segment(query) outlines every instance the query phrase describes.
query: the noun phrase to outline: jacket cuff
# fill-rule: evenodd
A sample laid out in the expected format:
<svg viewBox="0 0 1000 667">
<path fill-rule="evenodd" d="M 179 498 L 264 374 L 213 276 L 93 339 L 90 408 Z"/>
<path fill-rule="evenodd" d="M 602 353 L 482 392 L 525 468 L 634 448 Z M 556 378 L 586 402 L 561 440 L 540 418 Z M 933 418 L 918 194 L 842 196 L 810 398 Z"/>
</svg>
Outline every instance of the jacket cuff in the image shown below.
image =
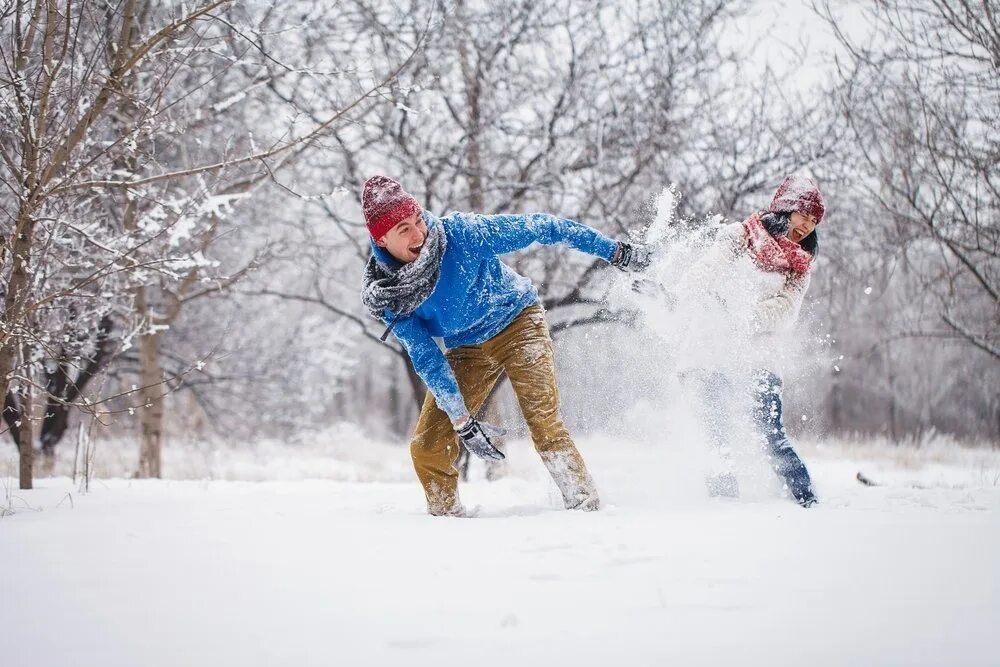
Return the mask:
<svg viewBox="0 0 1000 667">
<path fill-rule="evenodd" d="M 436 403 L 448 416 L 453 423 L 469 413 L 464 402 L 464 398 L 459 394 L 448 393 L 440 396 L 435 396 Z"/>
</svg>

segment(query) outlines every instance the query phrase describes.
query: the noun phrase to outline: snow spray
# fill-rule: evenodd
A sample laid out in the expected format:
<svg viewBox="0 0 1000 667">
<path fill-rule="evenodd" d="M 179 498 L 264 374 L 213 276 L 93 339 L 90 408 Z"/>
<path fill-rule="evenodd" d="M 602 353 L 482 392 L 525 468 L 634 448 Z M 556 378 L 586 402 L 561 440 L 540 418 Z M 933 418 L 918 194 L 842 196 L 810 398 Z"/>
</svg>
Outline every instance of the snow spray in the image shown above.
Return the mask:
<svg viewBox="0 0 1000 667">
<path fill-rule="evenodd" d="M 583 452 L 610 503 L 675 505 L 706 501 L 705 478 L 731 471 L 739 478 L 741 499 L 773 498 L 781 484 L 770 469 L 750 416 L 753 405 L 752 384 L 759 369 L 771 370 L 789 383 L 818 365 L 816 337 L 808 333 L 808 322 L 777 334 L 758 335 L 752 330 L 754 305 L 771 286 L 761 284 L 762 279 L 780 287 L 782 276 L 760 272 L 748 256 L 736 258 L 724 238 L 738 229 L 718 215 L 689 220 L 677 217 L 678 189 L 671 185 L 654 198 L 655 214 L 640 240 L 654 247 L 654 262 L 644 274 L 616 273 L 610 277 L 607 296 L 608 305 L 630 310 L 629 322 L 572 333 L 558 348 L 561 384 L 568 403 L 583 402 L 592 421 L 585 425 L 607 435 L 609 452 Z"/>
</svg>

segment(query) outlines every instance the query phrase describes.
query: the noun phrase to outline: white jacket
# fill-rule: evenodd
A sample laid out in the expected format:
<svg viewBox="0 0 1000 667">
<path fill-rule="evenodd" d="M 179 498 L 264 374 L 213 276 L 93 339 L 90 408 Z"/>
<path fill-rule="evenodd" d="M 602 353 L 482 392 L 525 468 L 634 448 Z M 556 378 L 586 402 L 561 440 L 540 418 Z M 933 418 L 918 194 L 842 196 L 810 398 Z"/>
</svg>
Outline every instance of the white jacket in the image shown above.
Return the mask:
<svg viewBox="0 0 1000 667">
<path fill-rule="evenodd" d="M 797 275 L 787 272 L 766 272 L 758 267 L 749 250 L 742 221 L 721 228 L 715 242 L 693 260 L 678 282 L 675 294 L 678 300 L 675 312 L 682 321 L 682 340 L 678 348 L 678 369 L 725 369 L 737 366 L 742 370 L 777 367 L 785 343 L 783 335 L 792 329 L 798 317 L 810 280 L 809 274 Z"/>
</svg>

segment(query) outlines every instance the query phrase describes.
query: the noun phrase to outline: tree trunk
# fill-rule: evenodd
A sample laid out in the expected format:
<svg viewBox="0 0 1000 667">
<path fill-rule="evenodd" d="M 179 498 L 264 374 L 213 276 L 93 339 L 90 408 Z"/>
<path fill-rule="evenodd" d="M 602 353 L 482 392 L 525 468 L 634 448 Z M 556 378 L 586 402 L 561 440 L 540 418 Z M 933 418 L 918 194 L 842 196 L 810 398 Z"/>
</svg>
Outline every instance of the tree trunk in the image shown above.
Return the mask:
<svg viewBox="0 0 1000 667">
<path fill-rule="evenodd" d="M 17 356 L 20 350 L 18 329 L 23 326 L 30 279 L 28 272 L 33 239 L 34 223 L 31 206 L 27 203 L 23 203 L 18 213 L 18 218 L 12 242 L 11 270 L 8 282 L 3 311 L 0 315 L 0 395 L 6 396 L 10 382 L 10 375 L 14 368 Z"/>
<path fill-rule="evenodd" d="M 836 431 L 842 430 L 843 412 L 841 384 L 838 371 L 834 371 L 832 382 L 829 423 L 830 427 Z"/>
<path fill-rule="evenodd" d="M 32 402 L 30 385 L 24 387 L 24 393 L 21 397 L 21 410 L 19 430 L 19 458 L 20 462 L 19 471 L 19 488 L 23 490 L 33 489 L 33 456 L 34 452 L 31 413 Z"/>
<path fill-rule="evenodd" d="M 411 411 L 404 406 L 410 402 L 404 399 L 404 394 L 400 387 L 400 379 L 397 373 L 391 373 L 389 393 L 389 400 L 392 419 L 392 427 L 393 433 L 406 436 L 405 432 L 408 425 L 408 421 L 407 416 Z"/>
<path fill-rule="evenodd" d="M 39 435 L 41 453 L 47 465 L 55 460 L 54 449 L 61 440 L 68 428 L 70 412 L 69 404 L 78 399 L 89 382 L 105 369 L 110 362 L 115 345 L 110 336 L 113 326 L 113 322 L 110 316 L 105 316 L 100 323 L 94 339 L 96 347 L 93 357 L 89 358 L 73 380 L 70 375 L 74 367 L 64 349 L 60 355 L 54 372 L 46 372 L 48 397 Z"/>
<path fill-rule="evenodd" d="M 887 379 L 889 390 L 889 435 L 893 444 L 898 443 L 898 405 L 896 395 L 896 386 L 892 355 L 891 352 L 891 345 L 886 345 L 886 359 Z"/>
<path fill-rule="evenodd" d="M 20 450 L 20 431 L 17 423 L 20 419 L 20 407 L 15 394 L 12 390 L 8 388 L 5 399 L 3 411 L 3 422 L 7 425 L 8 431 L 17 449 Z"/>
<path fill-rule="evenodd" d="M 403 361 L 405 365 L 408 379 L 410 384 L 412 394 L 418 415 L 422 407 L 427 391 L 423 381 L 413 368 L 412 364 L 408 357 L 404 357 Z"/>
<path fill-rule="evenodd" d="M 163 433 L 164 397 L 163 373 L 160 363 L 160 332 L 155 332 L 140 337 L 138 343 L 139 350 L 142 406 L 141 411 L 141 438 L 139 466 L 136 478 L 161 478 L 161 454 Z"/>
<path fill-rule="evenodd" d="M 480 144 L 482 132 L 482 121 L 481 102 L 482 80 L 478 54 L 473 58 L 466 43 L 463 39 L 459 44 L 462 71 L 465 87 L 467 110 L 466 162 L 468 173 L 467 179 L 469 188 L 468 201 L 472 211 L 480 212 L 484 205 L 481 153 Z M 463 3 L 458 3 L 459 14 L 464 11 Z"/>
</svg>

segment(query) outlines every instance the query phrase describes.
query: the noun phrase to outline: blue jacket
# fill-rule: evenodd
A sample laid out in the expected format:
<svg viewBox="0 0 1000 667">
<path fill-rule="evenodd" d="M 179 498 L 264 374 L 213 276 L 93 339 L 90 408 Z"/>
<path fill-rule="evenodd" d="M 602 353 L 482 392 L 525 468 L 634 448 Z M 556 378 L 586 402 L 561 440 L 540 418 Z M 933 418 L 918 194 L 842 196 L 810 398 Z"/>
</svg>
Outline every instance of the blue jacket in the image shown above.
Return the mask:
<svg viewBox="0 0 1000 667">
<path fill-rule="evenodd" d="M 546 214 L 514 215 L 486 215 L 454 213 L 440 219 L 425 211 L 422 215 L 428 227 L 443 224 L 447 241 L 437 285 L 429 297 L 408 317 L 395 321 L 395 314 L 387 308 L 383 316 L 387 323 L 394 322 L 393 332 L 408 354 L 415 370 L 435 397 L 437 405 L 446 412 L 453 421 L 469 413 L 455 377 L 443 353 L 433 338 L 441 337 L 447 349 L 480 344 L 496 336 L 527 307 L 538 302 L 537 290 L 528 278 L 518 274 L 500 260 L 498 256 L 525 248 L 536 242 L 548 245 L 562 243 L 610 262 L 617 244 L 596 230 L 580 223 Z M 379 262 L 389 266 L 400 265 L 389 253 L 372 242 L 373 251 Z"/>
</svg>

